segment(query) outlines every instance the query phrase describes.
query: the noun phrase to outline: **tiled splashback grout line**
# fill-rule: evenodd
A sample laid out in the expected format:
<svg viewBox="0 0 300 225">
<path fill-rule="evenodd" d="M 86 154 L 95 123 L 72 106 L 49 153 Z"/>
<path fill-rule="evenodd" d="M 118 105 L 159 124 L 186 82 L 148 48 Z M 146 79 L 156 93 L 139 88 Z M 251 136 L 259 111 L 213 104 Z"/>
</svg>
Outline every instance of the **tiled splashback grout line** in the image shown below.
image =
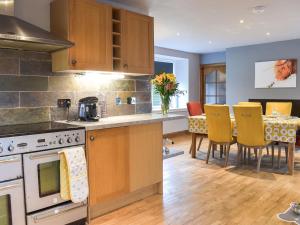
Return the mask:
<svg viewBox="0 0 300 225">
<path fill-rule="evenodd" d="M 104 84 L 101 79 L 89 81 L 83 76 L 71 74 L 60 74 L 51 72 L 51 59 L 50 55 L 46 53 L 28 52 L 13 50 L 0 49 L 0 80 L 0 125 L 22 123 L 41 122 L 50 120 L 55 120 L 66 119 L 66 110 L 56 107 L 57 98 L 71 98 L 73 102 L 70 111 L 71 118 L 77 118 L 77 103 L 80 98 L 91 96 L 95 96 L 99 98 L 99 105 L 102 109 L 103 116 L 109 116 L 122 115 L 151 112 L 151 89 L 148 81 L 148 77 L 127 77 L 122 80 L 115 80 Z M 135 96 L 137 99 L 137 105 L 131 105 L 123 104 L 119 106 L 115 105 L 115 96 L 120 96 L 125 103 L 128 96 Z"/>
</svg>

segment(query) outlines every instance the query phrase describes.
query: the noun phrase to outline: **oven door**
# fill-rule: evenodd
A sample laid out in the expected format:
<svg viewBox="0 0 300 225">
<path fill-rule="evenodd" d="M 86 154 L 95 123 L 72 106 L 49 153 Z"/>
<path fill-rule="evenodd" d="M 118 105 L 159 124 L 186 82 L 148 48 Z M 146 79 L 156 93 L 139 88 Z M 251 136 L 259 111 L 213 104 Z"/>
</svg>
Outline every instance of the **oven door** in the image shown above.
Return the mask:
<svg viewBox="0 0 300 225">
<path fill-rule="evenodd" d="M 65 202 L 60 196 L 60 164 L 58 152 L 62 149 L 57 149 L 55 150 L 45 151 L 33 153 L 25 154 L 23 155 L 24 171 L 25 193 L 27 213 L 28 213 Z"/>
<path fill-rule="evenodd" d="M 22 179 L 18 179 L 18 180 L 0 183 L 0 224 L 3 225 L 25 225 L 25 213 L 23 185 L 23 181 Z"/>
</svg>

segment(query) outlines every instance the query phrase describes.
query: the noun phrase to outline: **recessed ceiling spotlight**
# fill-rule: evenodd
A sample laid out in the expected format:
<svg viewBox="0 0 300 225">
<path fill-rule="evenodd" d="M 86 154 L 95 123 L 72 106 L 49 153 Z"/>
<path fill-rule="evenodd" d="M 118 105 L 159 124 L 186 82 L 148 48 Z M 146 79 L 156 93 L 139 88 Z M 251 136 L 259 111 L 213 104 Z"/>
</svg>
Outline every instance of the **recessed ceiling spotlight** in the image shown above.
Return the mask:
<svg viewBox="0 0 300 225">
<path fill-rule="evenodd" d="M 179 36 L 180 36 L 180 32 L 177 32 L 176 35 Z"/>
<path fill-rule="evenodd" d="M 212 44 L 212 41 L 208 41 L 209 44 Z"/>
<path fill-rule="evenodd" d="M 271 35 L 270 32 L 267 32 L 266 35 L 269 36 Z"/>
<path fill-rule="evenodd" d="M 258 5 L 258 6 L 253 7 L 252 12 L 255 14 L 261 14 L 265 12 L 266 6 L 262 5 Z"/>
<path fill-rule="evenodd" d="M 243 24 L 244 22 L 243 18 L 242 20 L 241 18 L 240 23 Z"/>
</svg>

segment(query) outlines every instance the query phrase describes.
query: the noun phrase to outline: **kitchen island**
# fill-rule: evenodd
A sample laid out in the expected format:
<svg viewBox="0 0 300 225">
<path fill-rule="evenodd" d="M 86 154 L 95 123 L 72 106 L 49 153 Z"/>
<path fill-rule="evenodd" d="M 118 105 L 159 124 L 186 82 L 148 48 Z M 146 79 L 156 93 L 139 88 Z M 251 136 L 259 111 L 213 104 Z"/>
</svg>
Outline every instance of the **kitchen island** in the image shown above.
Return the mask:
<svg viewBox="0 0 300 225">
<path fill-rule="evenodd" d="M 162 159 L 163 133 L 162 125 L 164 121 L 185 118 L 181 115 L 171 115 L 165 116 L 153 113 L 151 114 L 145 114 L 121 116 L 103 118 L 96 122 L 84 122 L 76 121 L 67 123 L 86 127 L 86 141 L 89 181 L 90 192 L 89 199 L 89 214 L 91 219 L 154 194 L 162 194 L 163 188 L 163 163 Z"/>
</svg>

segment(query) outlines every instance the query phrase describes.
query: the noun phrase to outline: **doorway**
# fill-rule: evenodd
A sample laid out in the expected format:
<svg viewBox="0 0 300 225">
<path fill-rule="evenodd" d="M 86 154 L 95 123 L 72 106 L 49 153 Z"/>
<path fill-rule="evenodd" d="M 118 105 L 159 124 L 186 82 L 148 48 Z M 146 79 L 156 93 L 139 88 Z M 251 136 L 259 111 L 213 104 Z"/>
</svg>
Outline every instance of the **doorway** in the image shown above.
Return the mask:
<svg viewBox="0 0 300 225">
<path fill-rule="evenodd" d="M 208 65 L 203 65 L 201 66 L 200 83 L 200 97 L 202 105 L 207 104 L 226 104 L 226 65 L 224 64 L 210 64 Z"/>
</svg>

